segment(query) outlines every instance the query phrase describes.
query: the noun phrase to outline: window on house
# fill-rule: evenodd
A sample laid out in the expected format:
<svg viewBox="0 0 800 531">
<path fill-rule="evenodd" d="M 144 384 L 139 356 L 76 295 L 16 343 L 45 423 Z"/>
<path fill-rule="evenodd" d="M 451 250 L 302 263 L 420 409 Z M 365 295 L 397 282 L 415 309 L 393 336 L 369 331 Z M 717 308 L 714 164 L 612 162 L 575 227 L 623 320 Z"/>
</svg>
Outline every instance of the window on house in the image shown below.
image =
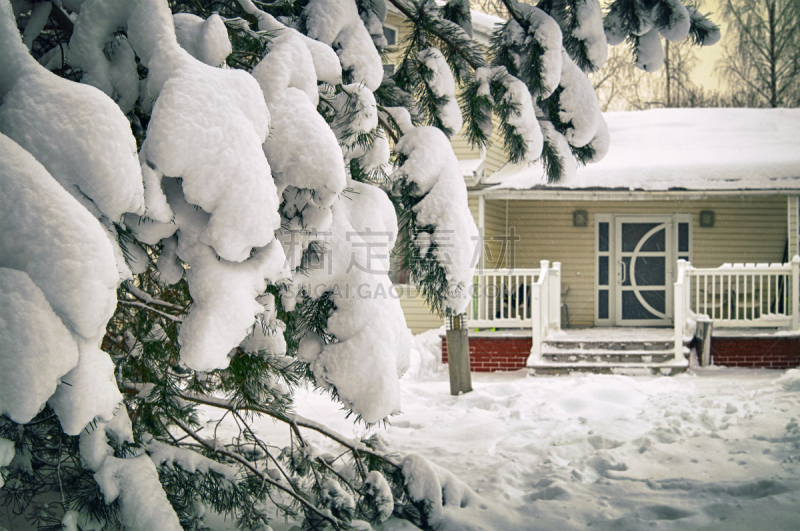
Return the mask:
<svg viewBox="0 0 800 531">
<path fill-rule="evenodd" d="M 392 46 L 396 45 L 396 40 L 397 30 L 387 26 L 383 26 L 383 32 L 385 37 L 388 45 Z"/>
<path fill-rule="evenodd" d="M 383 65 L 384 75 L 386 77 L 391 77 L 394 73 L 395 69 L 395 65 Z"/>
</svg>

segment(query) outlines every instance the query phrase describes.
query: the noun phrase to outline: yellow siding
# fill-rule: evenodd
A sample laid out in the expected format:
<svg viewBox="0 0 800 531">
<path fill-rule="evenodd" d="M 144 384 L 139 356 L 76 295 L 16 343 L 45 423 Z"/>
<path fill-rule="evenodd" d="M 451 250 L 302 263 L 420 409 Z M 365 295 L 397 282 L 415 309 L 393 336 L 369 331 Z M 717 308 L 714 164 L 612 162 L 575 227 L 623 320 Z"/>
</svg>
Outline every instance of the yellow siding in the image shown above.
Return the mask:
<svg viewBox="0 0 800 531">
<path fill-rule="evenodd" d="M 508 246 L 504 244 L 506 217 L 507 200 L 487 200 L 485 203 L 485 216 L 484 243 L 484 268 L 502 268 L 507 267 L 510 262 L 508 250 Z"/>
<path fill-rule="evenodd" d="M 494 116 L 494 122 L 495 126 L 488 147 L 487 145 L 486 154 L 485 173 L 487 177 L 494 173 L 508 161 L 508 158 L 503 148 L 503 141 L 498 129 L 499 120 Z"/>
<path fill-rule="evenodd" d="M 438 328 L 442 326 L 444 322 L 442 318 L 432 313 L 429 307 L 426 303 L 422 295 L 414 285 L 395 285 L 406 320 L 407 325 L 415 335 L 425 331 Z"/>
<path fill-rule="evenodd" d="M 462 131 L 456 135 L 450 140 L 455 154 L 459 160 L 480 159 L 480 148 L 471 146 L 463 131 L 463 128 Z"/>
<path fill-rule="evenodd" d="M 727 262 L 781 262 L 787 235 L 787 220 L 786 197 L 765 198 L 717 199 L 712 200 L 670 201 L 509 201 L 509 224 L 521 238 L 515 247 L 514 267 L 523 268 L 538 267 L 540 260 L 560 261 L 562 265 L 562 283 L 568 284 L 570 289 L 567 299 L 571 324 L 575 326 L 589 326 L 593 324 L 594 302 L 595 214 L 634 214 L 638 215 L 688 213 L 692 215 L 693 245 L 692 263 L 699 267 L 716 267 Z M 571 213 L 575 210 L 587 210 L 591 216 L 588 227 L 573 227 Z M 716 225 L 712 228 L 700 228 L 698 220 L 700 210 L 714 210 Z"/>
<path fill-rule="evenodd" d="M 800 254 L 800 228 L 798 225 L 798 219 L 800 207 L 800 197 L 796 196 L 790 196 L 788 199 L 788 208 L 789 212 L 788 217 L 789 228 L 788 232 L 789 244 L 789 253 L 788 255 L 790 259 L 795 255 Z"/>
<path fill-rule="evenodd" d="M 468 204 L 470 212 L 472 216 L 475 221 L 476 225 L 479 225 L 479 199 L 477 195 L 468 195 Z"/>
</svg>

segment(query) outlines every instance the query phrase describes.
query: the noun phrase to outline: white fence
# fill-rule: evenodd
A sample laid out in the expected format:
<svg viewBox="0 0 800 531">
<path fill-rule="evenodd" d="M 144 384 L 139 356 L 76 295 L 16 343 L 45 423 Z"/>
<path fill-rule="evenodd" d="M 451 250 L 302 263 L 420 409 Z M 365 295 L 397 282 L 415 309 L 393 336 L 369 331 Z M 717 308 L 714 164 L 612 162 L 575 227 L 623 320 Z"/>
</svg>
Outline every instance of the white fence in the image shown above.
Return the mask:
<svg viewBox="0 0 800 531">
<path fill-rule="evenodd" d="M 798 308 L 800 301 L 800 256 L 795 256 L 791 263 L 779 264 L 725 264 L 717 268 L 696 268 L 682 260 L 678 260 L 678 277 L 674 287 L 676 359 L 683 352 L 683 328 L 687 318 L 693 314 L 704 315 L 711 319 L 714 327 L 729 327 L 752 328 L 766 327 L 800 330 L 800 312 Z"/>
<path fill-rule="evenodd" d="M 551 265 L 549 261 L 543 260 L 539 269 L 496 269 L 476 270 L 472 313 L 469 317 L 469 328 L 532 328 L 532 355 L 540 355 L 543 339 L 552 330 L 560 330 L 561 322 L 561 265 L 558 261 Z"/>
</svg>

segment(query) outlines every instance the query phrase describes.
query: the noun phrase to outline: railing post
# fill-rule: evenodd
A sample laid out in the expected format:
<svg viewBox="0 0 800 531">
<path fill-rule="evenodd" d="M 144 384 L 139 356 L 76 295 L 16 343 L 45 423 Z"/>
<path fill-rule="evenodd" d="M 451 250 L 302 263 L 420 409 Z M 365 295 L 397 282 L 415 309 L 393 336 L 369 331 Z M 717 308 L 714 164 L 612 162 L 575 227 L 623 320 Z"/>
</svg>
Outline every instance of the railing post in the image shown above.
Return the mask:
<svg viewBox="0 0 800 531">
<path fill-rule="evenodd" d="M 791 274 L 792 292 L 792 299 L 791 303 L 792 313 L 792 317 L 791 326 L 792 330 L 800 330 L 800 312 L 798 306 L 800 303 L 800 255 L 795 255 L 792 260 L 792 270 Z"/>
<path fill-rule="evenodd" d="M 554 262 L 550 271 L 550 282 L 549 291 L 550 299 L 549 303 L 550 319 L 550 329 L 555 330 L 561 330 L 561 262 Z"/>
<path fill-rule="evenodd" d="M 550 317 L 548 304 L 549 302 L 549 282 L 551 270 L 550 269 L 550 262 L 547 260 L 541 260 L 540 265 L 541 275 L 540 273 L 539 283 L 541 287 L 540 296 L 540 304 L 541 308 L 539 329 L 543 336 L 546 335 L 549 329 L 549 319 Z"/>
<path fill-rule="evenodd" d="M 683 357 L 683 330 L 685 322 L 687 316 L 685 310 L 685 293 L 684 284 L 686 281 L 686 270 L 687 262 L 680 258 L 677 263 L 678 270 L 677 273 L 677 279 L 674 285 L 674 353 L 676 362 L 682 361 Z"/>
<path fill-rule="evenodd" d="M 531 294 L 532 331 L 532 343 L 531 354 L 528 363 L 529 366 L 533 361 L 537 363 L 541 360 L 542 346 L 541 315 L 541 306 L 540 302 L 541 296 L 541 285 L 537 282 L 532 285 Z"/>
</svg>

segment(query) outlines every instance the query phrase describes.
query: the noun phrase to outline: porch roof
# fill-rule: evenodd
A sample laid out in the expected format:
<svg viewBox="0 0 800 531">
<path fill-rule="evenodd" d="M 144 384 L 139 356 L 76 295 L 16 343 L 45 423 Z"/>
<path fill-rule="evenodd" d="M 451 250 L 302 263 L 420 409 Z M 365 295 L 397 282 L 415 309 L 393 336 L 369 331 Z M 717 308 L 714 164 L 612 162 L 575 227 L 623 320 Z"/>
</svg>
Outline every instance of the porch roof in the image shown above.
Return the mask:
<svg viewBox="0 0 800 531">
<path fill-rule="evenodd" d="M 492 186 L 482 192 L 488 195 L 516 190 L 533 190 L 542 192 L 607 191 L 681 192 L 688 191 L 732 192 L 767 191 L 800 192 L 800 109 L 660 109 L 645 111 L 604 113 L 609 129 L 611 142 L 608 154 L 599 162 L 578 168 L 574 174 L 557 184 L 547 185 L 540 163 L 527 166 L 508 163 L 484 182 Z"/>
</svg>

